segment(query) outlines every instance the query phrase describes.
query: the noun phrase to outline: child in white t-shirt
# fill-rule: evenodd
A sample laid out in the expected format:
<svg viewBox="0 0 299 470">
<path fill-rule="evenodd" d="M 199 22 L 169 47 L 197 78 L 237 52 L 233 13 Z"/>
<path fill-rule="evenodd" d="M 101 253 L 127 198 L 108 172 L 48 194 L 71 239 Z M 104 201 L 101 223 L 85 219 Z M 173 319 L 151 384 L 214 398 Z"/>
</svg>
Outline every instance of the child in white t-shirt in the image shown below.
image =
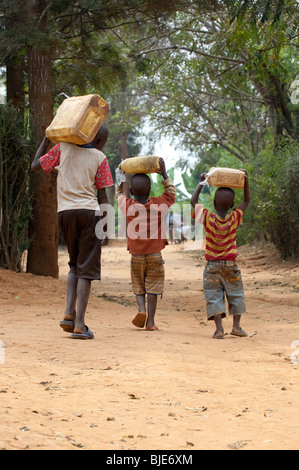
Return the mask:
<svg viewBox="0 0 299 470">
<path fill-rule="evenodd" d="M 85 315 L 91 288 L 91 280 L 101 280 L 101 241 L 97 237 L 95 231 L 96 226 L 100 219 L 98 215 L 99 205 L 107 203 L 106 188 L 114 185 L 107 158 L 101 151 L 108 140 L 108 128 L 103 125 L 92 143 L 82 146 L 66 143 L 60 143 L 47 152 L 50 141 L 45 137 L 38 151 L 32 164 L 32 170 L 50 172 L 54 170 L 58 170 L 57 187 L 58 213 L 59 224 L 62 234 L 67 245 L 70 259 L 69 263 L 70 271 L 68 276 L 67 297 L 67 304 L 63 321 L 59 324 L 64 331 L 72 333 L 72 339 L 93 339 L 94 335 L 85 324 Z"/>
</svg>

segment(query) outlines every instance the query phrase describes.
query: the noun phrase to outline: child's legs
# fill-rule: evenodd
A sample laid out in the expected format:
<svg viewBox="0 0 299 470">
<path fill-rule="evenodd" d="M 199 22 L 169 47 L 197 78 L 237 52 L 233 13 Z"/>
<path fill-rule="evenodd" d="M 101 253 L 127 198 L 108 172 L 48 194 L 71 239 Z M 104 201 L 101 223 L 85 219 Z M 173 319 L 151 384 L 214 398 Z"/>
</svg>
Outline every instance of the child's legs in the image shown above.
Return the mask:
<svg viewBox="0 0 299 470">
<path fill-rule="evenodd" d="M 96 231 L 97 223 L 99 222 L 100 218 L 95 211 L 82 209 L 77 211 L 78 248 L 77 265 L 76 263 L 77 272 L 77 276 L 82 279 L 93 281 L 94 280 L 101 280 L 101 255 L 102 247 L 101 240 L 97 238 Z"/>
<path fill-rule="evenodd" d="M 67 305 L 65 313 L 65 320 L 71 320 L 75 322 L 75 332 L 85 332 L 85 316 L 90 294 L 91 286 L 91 280 L 87 279 L 82 279 L 77 277 L 75 269 L 71 268 L 71 270 L 68 276 L 67 291 Z M 77 303 L 77 313 L 76 310 L 76 301 Z"/>
<path fill-rule="evenodd" d="M 139 313 L 146 313 L 146 302 L 145 295 L 146 297 L 145 284 L 145 255 L 132 255 L 131 260 L 131 275 L 132 287 L 133 291 L 136 296 L 137 303 L 139 311 Z"/>
<path fill-rule="evenodd" d="M 132 287 L 133 291 L 136 296 L 137 303 L 139 312 L 134 318 L 132 322 L 134 326 L 139 328 L 143 328 L 145 324 L 146 320 L 146 305 L 145 278 L 145 255 L 132 255 L 131 260 L 131 275 Z"/>
<path fill-rule="evenodd" d="M 67 245 L 70 260 L 69 264 L 71 269 L 68 276 L 67 293 L 67 304 L 65 312 L 65 320 L 73 320 L 77 329 L 84 329 L 84 321 L 87 305 L 89 299 L 91 283 L 92 280 L 100 280 L 101 276 L 101 241 L 97 239 L 95 232 L 96 223 L 99 219 L 95 214 L 95 212 L 90 210 L 71 210 L 59 213 L 59 223 L 62 234 Z M 76 301 L 77 303 L 77 314 L 76 311 Z"/>
<path fill-rule="evenodd" d="M 215 338 L 223 338 L 224 330 L 222 322 L 222 318 L 226 317 L 226 310 L 224 290 L 221 279 L 219 265 L 215 263 L 208 263 L 205 269 L 204 274 L 204 290 L 206 301 L 207 317 L 210 321 L 214 320 L 216 327 Z"/>
<path fill-rule="evenodd" d="M 148 305 L 148 312 L 146 321 L 146 325 L 149 329 L 150 328 L 154 326 L 154 321 L 157 305 L 157 295 L 149 294 L 147 295 Z M 142 314 L 146 312 L 146 296 L 144 295 L 136 295 L 137 305 L 138 305 L 139 313 L 143 313 Z M 142 328 L 144 325 L 145 319 L 144 321 L 140 315 L 134 318 L 133 324 L 136 326 L 141 327 L 141 324 L 139 324 L 139 321 L 142 322 Z"/>
<path fill-rule="evenodd" d="M 155 254 L 150 254 L 146 256 L 145 282 L 145 289 L 148 294 L 156 295 L 156 296 L 164 294 L 165 273 L 164 264 L 165 264 L 161 253 Z"/>
<path fill-rule="evenodd" d="M 136 297 L 138 308 L 140 313 L 145 313 L 146 311 L 146 303 L 145 294 L 143 295 L 136 295 Z"/>
<path fill-rule="evenodd" d="M 66 308 L 64 314 L 64 320 L 71 321 L 75 321 L 76 317 L 77 286 L 77 261 L 79 250 L 79 235 L 77 229 L 77 221 L 75 209 L 70 211 L 64 211 L 59 213 L 58 217 L 60 229 L 68 250 L 70 271 L 68 275 L 67 286 L 67 297 Z"/>
<path fill-rule="evenodd" d="M 85 318 L 88 303 L 91 289 L 91 282 L 95 280 L 101 280 L 101 241 L 96 234 L 96 226 L 100 219 L 100 217 L 96 215 L 96 211 L 82 209 L 77 211 L 77 230 L 79 234 L 79 239 L 78 246 L 79 250 L 76 269 L 78 278 L 77 287 L 77 310 L 74 333 L 86 333 Z"/>
<path fill-rule="evenodd" d="M 154 294 L 148 294 L 148 316 L 146 325 L 149 329 L 150 328 L 154 327 L 155 323 L 155 316 L 157 308 L 157 300 L 158 296 Z"/>
<path fill-rule="evenodd" d="M 146 313 L 146 294 L 148 303 L 147 320 L 146 326 L 150 328 L 154 327 L 154 320 L 157 307 L 157 296 L 163 293 L 164 289 L 164 280 L 165 276 L 164 267 L 164 262 L 161 253 L 156 254 L 142 255 L 132 255 L 131 262 L 131 275 L 133 292 L 135 293 L 139 311 L 139 313 Z M 132 323 L 136 326 L 141 326 L 133 322 L 137 320 L 137 316 Z"/>
<path fill-rule="evenodd" d="M 242 316 L 240 315 L 234 315 L 233 318 L 233 330 L 236 331 L 240 329 L 240 323 Z"/>
<path fill-rule="evenodd" d="M 70 271 L 68 275 L 67 286 L 67 301 L 65 313 L 65 320 L 75 321 L 76 315 L 76 311 L 77 289 L 77 284 L 78 280 L 75 267 L 71 267 Z"/>
<path fill-rule="evenodd" d="M 233 316 L 233 329 L 236 330 L 240 329 L 240 324 L 241 316 L 246 313 L 246 308 L 244 290 L 241 273 L 236 264 L 233 268 L 226 268 L 226 272 L 224 278 L 224 283 L 226 295 L 229 307 L 229 314 Z"/>
<path fill-rule="evenodd" d="M 204 282 L 203 284 L 206 301 L 206 305 L 207 315 L 208 320 L 215 320 L 215 316 L 220 316 L 221 319 L 226 317 L 226 313 L 225 296 L 224 288 L 222 284 L 221 277 L 219 274 L 219 270 L 213 265 L 208 264 L 204 272 Z"/>
<path fill-rule="evenodd" d="M 214 336 L 214 338 L 218 339 L 220 338 L 222 339 L 224 335 L 224 328 L 222 322 L 222 314 L 217 314 L 216 316 L 215 314 L 213 318 L 216 326 L 216 330 Z"/>
<path fill-rule="evenodd" d="M 145 287 L 147 293 L 148 299 L 148 309 L 147 328 L 153 328 L 155 325 L 155 316 L 157 308 L 157 303 L 158 295 L 162 295 L 164 293 L 165 273 L 164 264 L 165 264 L 161 253 L 147 255 L 146 260 Z"/>
<path fill-rule="evenodd" d="M 88 303 L 90 294 L 91 286 L 91 280 L 88 279 L 78 278 L 77 287 L 77 311 L 75 323 L 75 328 L 74 333 L 81 333 L 79 332 L 85 333 L 85 316 Z"/>
</svg>

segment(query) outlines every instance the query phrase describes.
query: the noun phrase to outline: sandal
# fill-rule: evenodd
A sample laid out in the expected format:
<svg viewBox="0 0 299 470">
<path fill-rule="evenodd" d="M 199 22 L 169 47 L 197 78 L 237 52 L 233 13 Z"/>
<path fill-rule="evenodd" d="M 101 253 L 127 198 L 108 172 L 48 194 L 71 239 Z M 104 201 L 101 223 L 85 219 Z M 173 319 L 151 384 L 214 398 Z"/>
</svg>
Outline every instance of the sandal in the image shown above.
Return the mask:
<svg viewBox="0 0 299 470">
<path fill-rule="evenodd" d="M 82 339 L 80 340 L 94 339 L 94 335 L 92 331 L 85 325 L 85 327 L 87 331 L 84 333 L 73 333 L 71 336 L 72 339 Z"/>
<path fill-rule="evenodd" d="M 248 337 L 248 335 L 241 327 L 239 331 L 236 331 L 232 330 L 232 332 L 230 334 L 234 336 L 241 337 Z"/>
<path fill-rule="evenodd" d="M 218 335 L 217 336 L 216 331 L 213 336 L 214 339 L 224 339 L 225 335 L 224 334 L 222 335 Z"/>
<path fill-rule="evenodd" d="M 74 329 L 74 322 L 72 321 L 65 320 L 60 322 L 60 326 L 65 332 L 69 333 L 73 333 Z"/>
</svg>

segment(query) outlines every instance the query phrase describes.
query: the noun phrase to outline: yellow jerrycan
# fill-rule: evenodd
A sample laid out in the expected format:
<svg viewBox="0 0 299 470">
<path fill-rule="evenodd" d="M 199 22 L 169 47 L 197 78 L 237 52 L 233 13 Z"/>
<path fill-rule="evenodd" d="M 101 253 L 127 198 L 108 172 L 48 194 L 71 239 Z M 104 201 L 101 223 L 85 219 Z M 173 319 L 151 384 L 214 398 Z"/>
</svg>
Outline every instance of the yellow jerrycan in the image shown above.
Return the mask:
<svg viewBox="0 0 299 470">
<path fill-rule="evenodd" d="M 161 170 L 160 163 L 160 157 L 154 156 L 141 156 L 129 158 L 125 160 L 121 163 L 119 167 L 124 173 L 133 174 L 137 174 L 141 173 L 150 174 L 156 173 Z"/>
<path fill-rule="evenodd" d="M 212 167 L 208 174 L 208 181 L 209 185 L 217 187 L 227 187 L 233 189 L 243 189 L 245 184 L 245 174 L 243 171 L 234 169 L 226 168 L 216 168 Z"/>
<path fill-rule="evenodd" d="M 54 143 L 66 142 L 81 145 L 91 143 L 105 120 L 109 111 L 109 104 L 102 98 L 98 95 L 94 94 L 93 95 L 79 96 L 65 99 L 57 111 L 56 115 L 51 124 L 46 130 L 46 136 Z"/>
</svg>

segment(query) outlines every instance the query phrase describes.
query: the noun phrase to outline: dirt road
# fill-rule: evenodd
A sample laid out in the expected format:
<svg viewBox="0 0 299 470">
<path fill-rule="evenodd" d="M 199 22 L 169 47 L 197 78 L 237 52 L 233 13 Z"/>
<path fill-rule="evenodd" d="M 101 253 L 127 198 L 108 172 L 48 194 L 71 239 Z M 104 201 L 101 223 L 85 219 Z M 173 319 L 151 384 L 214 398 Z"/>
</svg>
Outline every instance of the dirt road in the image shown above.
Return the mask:
<svg viewBox="0 0 299 470">
<path fill-rule="evenodd" d="M 282 263 L 270 247 L 245 247 L 240 250 L 239 265 L 242 270 L 246 293 L 248 313 L 241 324 L 250 337 L 241 339 L 230 335 L 232 319 L 225 320 L 226 338 L 220 341 L 213 340 L 214 326 L 206 321 L 202 282 L 204 254 L 192 250 L 193 246 L 170 246 L 164 252 L 167 274 L 166 292 L 157 312 L 158 333 L 135 329 L 130 323 L 136 311 L 129 278 L 129 256 L 123 243 L 114 242 L 103 252 L 103 281 L 94 283 L 86 322 L 95 334 L 95 340 L 86 342 L 74 341 L 58 327 L 64 311 L 67 268 L 67 257 L 64 251 L 60 252 L 60 281 L 0 270 L 0 341 L 5 348 L 0 349 L 0 449 L 104 449 L 108 450 L 129 449 L 191 450 L 198 449 L 298 449 L 299 397 L 299 361 L 296 356 L 299 345 L 299 267 L 295 262 Z"/>
</svg>

